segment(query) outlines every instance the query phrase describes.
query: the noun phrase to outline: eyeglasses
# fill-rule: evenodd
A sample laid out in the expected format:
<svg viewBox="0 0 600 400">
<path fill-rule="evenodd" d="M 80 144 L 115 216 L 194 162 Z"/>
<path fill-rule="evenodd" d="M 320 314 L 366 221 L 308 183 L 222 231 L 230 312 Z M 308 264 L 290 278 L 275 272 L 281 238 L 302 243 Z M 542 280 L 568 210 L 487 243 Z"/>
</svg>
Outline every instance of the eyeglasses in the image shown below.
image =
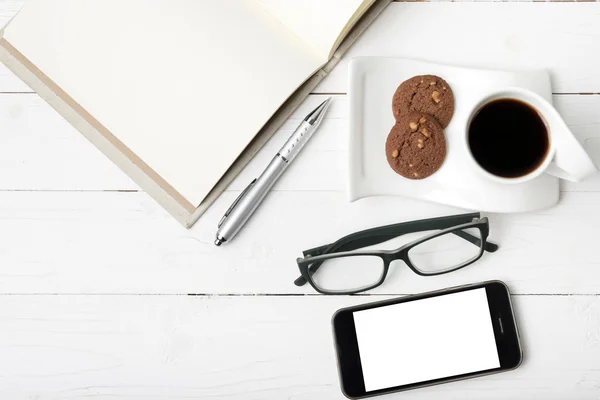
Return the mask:
<svg viewBox="0 0 600 400">
<path fill-rule="evenodd" d="M 465 267 L 479 260 L 485 252 L 495 252 L 499 246 L 486 241 L 489 234 L 489 222 L 487 218 L 481 218 L 479 213 L 471 213 L 402 223 L 361 231 L 344 237 L 332 244 L 321 246 L 303 252 L 305 258 L 298 258 L 297 262 L 301 275 L 294 283 L 298 286 L 303 286 L 308 282 L 318 292 L 324 294 L 353 294 L 369 290 L 379 286 L 385 281 L 391 261 L 402 260 L 418 275 L 431 276 L 452 272 Z M 414 236 L 418 238 L 410 237 L 409 242 L 394 250 L 375 251 L 363 249 L 401 237 Z"/>
</svg>

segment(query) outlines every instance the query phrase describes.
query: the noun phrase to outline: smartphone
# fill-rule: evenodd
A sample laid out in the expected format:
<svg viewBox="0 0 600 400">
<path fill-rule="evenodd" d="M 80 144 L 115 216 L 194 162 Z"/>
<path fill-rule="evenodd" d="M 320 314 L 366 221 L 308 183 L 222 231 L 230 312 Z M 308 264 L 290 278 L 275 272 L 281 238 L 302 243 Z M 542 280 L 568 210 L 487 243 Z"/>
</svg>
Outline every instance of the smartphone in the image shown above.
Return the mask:
<svg viewBox="0 0 600 400">
<path fill-rule="evenodd" d="M 515 369 L 522 362 L 522 354 L 517 327 L 507 286 L 499 281 L 491 281 L 342 309 L 335 313 L 332 320 L 341 386 L 346 397 L 356 399 L 448 382 Z"/>
</svg>

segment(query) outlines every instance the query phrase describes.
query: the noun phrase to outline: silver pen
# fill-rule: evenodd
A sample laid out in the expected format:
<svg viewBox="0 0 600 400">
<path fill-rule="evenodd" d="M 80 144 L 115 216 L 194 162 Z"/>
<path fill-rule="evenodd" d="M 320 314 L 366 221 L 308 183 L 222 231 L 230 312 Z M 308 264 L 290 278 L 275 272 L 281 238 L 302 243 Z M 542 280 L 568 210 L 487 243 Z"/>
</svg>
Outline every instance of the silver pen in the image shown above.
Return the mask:
<svg viewBox="0 0 600 400">
<path fill-rule="evenodd" d="M 218 230 L 216 236 L 215 245 L 219 246 L 224 243 L 232 240 L 258 207 L 269 191 L 315 132 L 320 124 L 330 104 L 331 98 L 328 98 L 306 117 L 260 176 L 252 181 L 249 185 L 238 197 L 226 212 L 218 224 Z"/>
</svg>

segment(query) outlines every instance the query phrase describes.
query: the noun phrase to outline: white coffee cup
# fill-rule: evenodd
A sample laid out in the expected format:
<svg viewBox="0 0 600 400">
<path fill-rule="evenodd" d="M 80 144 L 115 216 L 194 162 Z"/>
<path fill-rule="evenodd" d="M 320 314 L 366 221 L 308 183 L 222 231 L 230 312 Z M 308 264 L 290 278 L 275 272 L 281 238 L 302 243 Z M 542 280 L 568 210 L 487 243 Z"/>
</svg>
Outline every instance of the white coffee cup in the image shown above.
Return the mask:
<svg viewBox="0 0 600 400">
<path fill-rule="evenodd" d="M 558 112 L 552 104 L 536 93 L 520 88 L 509 88 L 484 97 L 474 108 L 465 130 L 465 136 L 464 143 L 472 165 L 488 178 L 497 182 L 510 184 L 526 182 L 537 177 L 543 173 L 547 173 L 566 180 L 579 181 L 596 172 L 597 168 L 583 148 L 576 139 Z M 502 99 L 508 99 L 517 100 L 525 103 L 536 110 L 546 125 L 548 136 L 548 150 L 545 157 L 536 168 L 519 177 L 504 177 L 493 174 L 479 165 L 471 151 L 468 137 L 471 123 L 476 114 L 488 103 Z"/>
</svg>

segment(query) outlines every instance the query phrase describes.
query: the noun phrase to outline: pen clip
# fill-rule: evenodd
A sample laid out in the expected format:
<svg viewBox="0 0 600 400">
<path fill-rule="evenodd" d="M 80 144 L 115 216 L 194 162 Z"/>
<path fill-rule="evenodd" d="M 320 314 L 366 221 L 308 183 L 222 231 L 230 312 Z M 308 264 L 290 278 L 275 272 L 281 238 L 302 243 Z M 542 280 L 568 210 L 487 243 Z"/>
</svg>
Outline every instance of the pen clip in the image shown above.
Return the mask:
<svg viewBox="0 0 600 400">
<path fill-rule="evenodd" d="M 257 180 L 256 177 L 240 194 L 229 208 L 225 213 L 218 224 L 218 228 L 222 227 L 221 226 L 233 210 L 248 191 L 254 184 Z"/>
</svg>

